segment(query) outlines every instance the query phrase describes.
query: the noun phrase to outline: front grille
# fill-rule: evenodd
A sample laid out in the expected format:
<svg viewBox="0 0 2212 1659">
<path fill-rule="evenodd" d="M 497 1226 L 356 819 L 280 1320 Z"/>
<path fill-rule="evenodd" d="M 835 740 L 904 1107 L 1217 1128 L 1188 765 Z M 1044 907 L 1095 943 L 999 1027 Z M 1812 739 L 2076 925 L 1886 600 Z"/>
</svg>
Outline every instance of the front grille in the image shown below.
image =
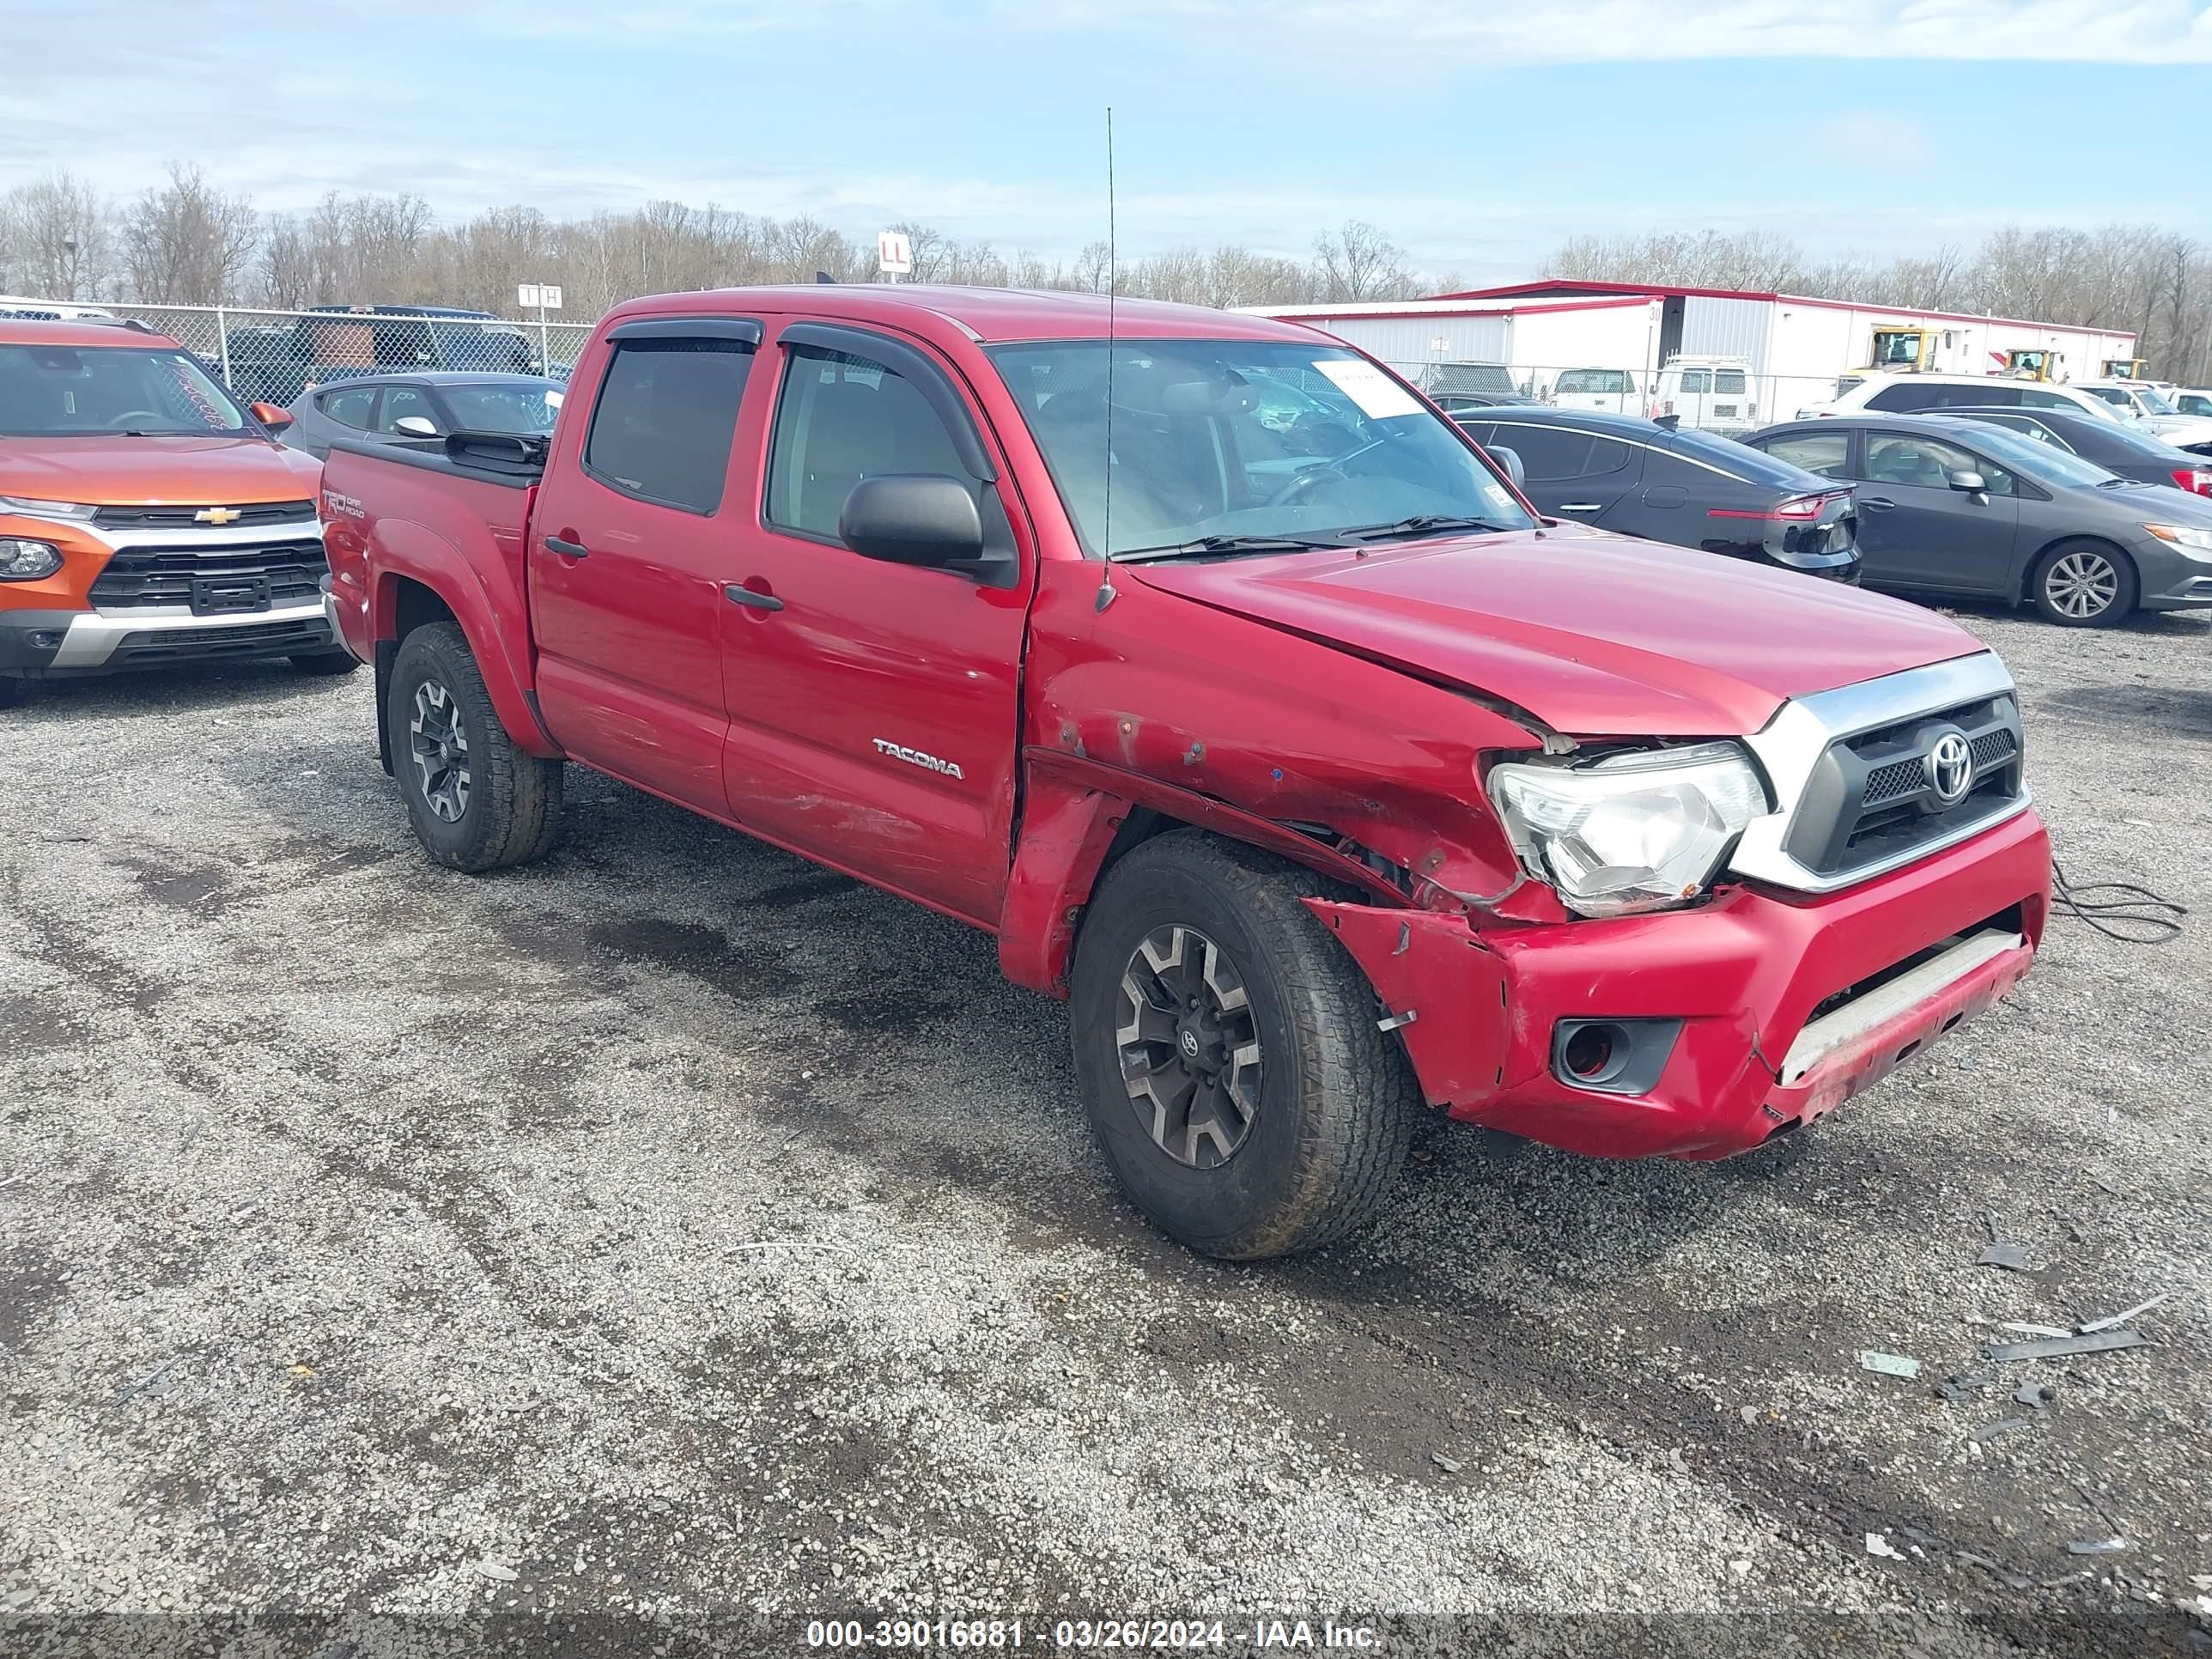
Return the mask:
<svg viewBox="0 0 2212 1659">
<path fill-rule="evenodd" d="M 324 547 L 319 538 L 252 546 L 205 544 L 188 547 L 132 548 L 114 554 L 91 588 L 90 599 L 96 610 L 113 611 L 171 606 L 200 610 L 206 614 L 293 605 L 317 599 L 328 566 Z M 218 588 L 222 591 L 219 601 L 209 599 Z"/>
<path fill-rule="evenodd" d="M 2021 729 L 2016 699 L 2008 695 L 1931 711 L 1832 742 L 1814 769 L 1784 842 L 1790 856 L 1820 876 L 1842 876 L 1911 855 L 1915 849 L 1940 841 L 2024 793 Z M 1937 790 L 1929 755 L 1940 738 L 1954 732 L 1966 738 L 1972 764 L 1967 788 L 1960 799 L 1947 805 Z"/>
<path fill-rule="evenodd" d="M 209 522 L 197 516 L 211 509 L 204 505 L 149 504 L 140 506 L 103 506 L 95 510 L 92 522 L 98 526 L 118 528 L 192 529 L 206 527 Z M 312 500 L 222 506 L 220 510 L 238 515 L 223 520 L 225 525 L 248 526 L 314 520 L 316 508 Z"/>
<path fill-rule="evenodd" d="M 217 628 L 161 629 L 129 635 L 119 645 L 109 660 L 112 666 L 149 665 L 167 661 L 225 657 L 267 656 L 322 651 L 332 648 L 328 626 L 318 619 L 295 622 L 247 624 Z"/>
</svg>

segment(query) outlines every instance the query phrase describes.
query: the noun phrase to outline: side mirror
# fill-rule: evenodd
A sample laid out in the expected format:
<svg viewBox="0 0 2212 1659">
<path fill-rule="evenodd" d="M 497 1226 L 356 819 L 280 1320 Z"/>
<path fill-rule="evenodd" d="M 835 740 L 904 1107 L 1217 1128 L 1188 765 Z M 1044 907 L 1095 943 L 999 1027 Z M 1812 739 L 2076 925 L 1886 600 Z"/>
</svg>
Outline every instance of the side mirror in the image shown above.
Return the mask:
<svg viewBox="0 0 2212 1659">
<path fill-rule="evenodd" d="M 848 547 L 864 556 L 899 564 L 938 568 L 978 562 L 983 556 L 983 534 L 975 501 L 969 488 L 949 476 L 931 474 L 889 474 L 862 479 L 849 494 L 839 516 L 839 536 Z"/>
<path fill-rule="evenodd" d="M 1955 491 L 1968 493 L 1985 493 L 1987 489 L 1986 481 L 1979 471 L 1961 469 L 1952 471 L 1948 478 L 1949 488 Z"/>
<path fill-rule="evenodd" d="M 295 424 L 295 416 L 287 410 L 268 403 L 257 402 L 249 405 L 249 411 L 257 421 L 271 432 L 280 431 Z"/>
<path fill-rule="evenodd" d="M 393 425 L 397 434 L 410 437 L 428 438 L 440 435 L 434 422 L 426 417 L 419 416 L 406 416 L 398 418 Z"/>
<path fill-rule="evenodd" d="M 1492 459 L 1504 468 L 1515 488 L 1525 493 L 1525 467 L 1516 451 L 1510 447 L 1492 447 L 1487 453 Z"/>
</svg>

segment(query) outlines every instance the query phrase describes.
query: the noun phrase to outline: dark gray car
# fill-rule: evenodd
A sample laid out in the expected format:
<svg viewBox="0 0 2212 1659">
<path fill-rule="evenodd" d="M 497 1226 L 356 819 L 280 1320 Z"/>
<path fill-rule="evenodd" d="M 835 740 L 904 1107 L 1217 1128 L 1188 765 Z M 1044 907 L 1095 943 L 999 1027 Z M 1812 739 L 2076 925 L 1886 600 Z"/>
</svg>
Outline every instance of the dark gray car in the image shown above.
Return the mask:
<svg viewBox="0 0 2212 1659">
<path fill-rule="evenodd" d="M 1978 419 L 2019 432 L 2033 441 L 2051 444 L 2120 476 L 2212 498 L 2212 459 L 2174 447 L 2138 427 L 2071 411 L 1966 406 L 1925 410 L 1929 417 Z"/>
<path fill-rule="evenodd" d="M 2133 611 L 2212 606 L 2212 501 L 2121 477 L 2081 458 L 2001 426 L 1953 416 L 1846 416 L 1779 424 L 1749 435 L 1742 442 L 1855 489 L 1863 580 L 1909 592 L 1948 592 L 2033 604 L 2048 619 L 2072 627 L 2116 623 Z"/>
<path fill-rule="evenodd" d="M 305 392 L 289 407 L 295 422 L 281 434 L 281 442 L 326 459 L 334 437 L 398 443 L 463 430 L 544 435 L 551 431 L 563 392 L 562 382 L 543 377 L 476 371 L 428 371 L 344 379 Z"/>
<path fill-rule="evenodd" d="M 1546 515 L 1597 525 L 1607 530 L 1846 582 L 1859 580 L 1851 490 L 1718 435 L 1633 416 L 1535 406 L 1458 410 L 1451 417 L 1482 447 L 1516 456 L 1522 493 Z"/>
</svg>

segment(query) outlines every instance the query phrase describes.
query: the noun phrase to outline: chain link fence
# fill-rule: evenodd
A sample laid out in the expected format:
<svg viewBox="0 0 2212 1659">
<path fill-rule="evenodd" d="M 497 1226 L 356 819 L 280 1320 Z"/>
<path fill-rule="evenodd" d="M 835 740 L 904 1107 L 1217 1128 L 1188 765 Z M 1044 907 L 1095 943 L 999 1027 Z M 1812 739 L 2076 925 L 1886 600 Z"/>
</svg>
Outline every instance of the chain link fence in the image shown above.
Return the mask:
<svg viewBox="0 0 2212 1659">
<path fill-rule="evenodd" d="M 343 307 L 295 310 L 118 302 L 97 307 L 107 314 L 137 321 L 180 343 L 223 380 L 242 401 L 289 405 L 309 387 L 368 374 L 443 369 L 542 374 L 565 380 L 592 330 L 591 324 L 494 319 L 480 313 Z"/>
<path fill-rule="evenodd" d="M 1796 418 L 1801 411 L 1832 400 L 1864 374 L 1853 370 L 1826 376 L 1756 374 L 1740 361 L 1679 358 L 1661 368 L 1469 362 L 1390 362 L 1390 367 L 1449 410 L 1515 403 L 1645 417 L 1675 416 L 1681 426 L 1732 434 Z"/>
</svg>

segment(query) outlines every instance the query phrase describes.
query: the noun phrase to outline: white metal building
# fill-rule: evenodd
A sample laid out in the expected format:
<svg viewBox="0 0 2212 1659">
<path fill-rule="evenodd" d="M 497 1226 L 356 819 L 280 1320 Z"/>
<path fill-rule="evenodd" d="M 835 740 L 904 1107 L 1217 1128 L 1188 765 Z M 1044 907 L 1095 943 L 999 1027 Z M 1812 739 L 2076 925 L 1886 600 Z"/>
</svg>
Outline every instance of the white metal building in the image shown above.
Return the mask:
<svg viewBox="0 0 2212 1659">
<path fill-rule="evenodd" d="M 1933 335 L 1926 368 L 1949 373 L 2003 373 L 2009 351 L 2034 350 L 2057 353 L 2057 379 L 2096 377 L 2106 361 L 2133 358 L 2136 336 L 2128 332 L 1764 293 L 1548 278 L 1407 302 L 1243 308 L 1315 326 L 1370 352 L 1418 381 L 1437 384 L 1446 364 L 1503 364 L 1522 391 L 1544 397 L 1563 371 L 1626 370 L 1638 392 L 1650 390 L 1656 370 L 1678 356 L 1739 358 L 1750 368 L 1764 419 L 1787 418 L 1800 406 L 1835 396 L 1838 378 L 1869 368 L 1875 332 L 1911 327 Z"/>
</svg>

